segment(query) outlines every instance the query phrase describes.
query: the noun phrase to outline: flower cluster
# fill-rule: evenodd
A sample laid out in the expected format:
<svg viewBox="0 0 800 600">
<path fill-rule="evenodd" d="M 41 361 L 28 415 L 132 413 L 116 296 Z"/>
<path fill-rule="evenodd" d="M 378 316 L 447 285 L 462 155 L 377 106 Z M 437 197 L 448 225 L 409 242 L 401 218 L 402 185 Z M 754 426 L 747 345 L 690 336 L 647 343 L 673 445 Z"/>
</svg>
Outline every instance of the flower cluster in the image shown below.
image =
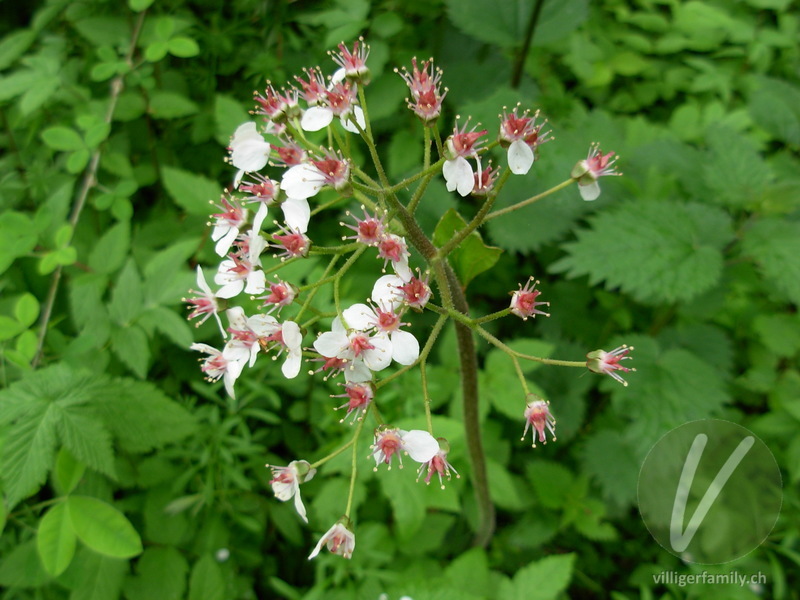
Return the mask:
<svg viewBox="0 0 800 600">
<path fill-rule="evenodd" d="M 450 461 L 450 446 L 446 439 L 434 437 L 425 365 L 446 317 L 474 330 L 509 354 L 512 359 L 547 360 L 516 353 L 481 327 L 481 323 L 512 314 L 524 319 L 546 314 L 537 281 L 532 277 L 512 292 L 510 306 L 476 320 L 454 307 L 453 294 L 464 294 L 447 256 L 486 219 L 525 206 L 531 199 L 490 214 L 491 206 L 509 174 L 524 175 L 531 170 L 541 145 L 553 139 L 536 111 L 503 108 L 496 142 L 487 141 L 488 129 L 459 120 L 443 143 L 437 128 L 448 88 L 442 88 L 442 73 L 430 59 L 398 72 L 409 87 L 408 107 L 424 123 L 427 146 L 423 171 L 393 186 L 382 167 L 369 121 L 364 88 L 370 82 L 369 47 L 360 38 L 350 48 L 343 43 L 331 56 L 337 68 L 328 77 L 320 67 L 309 67 L 282 88 L 268 82 L 264 90 L 254 93 L 254 119 L 237 127 L 228 147 L 232 184 L 217 202 L 210 223 L 214 252 L 219 260 L 210 285 L 201 267 L 196 267 L 196 288 L 185 301 L 198 325 L 214 317 L 223 339 L 219 346 L 196 342 L 190 348 L 205 354 L 200 368 L 209 381 L 222 381 L 226 393 L 234 399 L 236 380 L 265 354 L 280 362 L 281 376 L 292 380 L 301 374 L 304 359 L 317 364 L 308 375 L 322 374 L 324 381 L 338 377 L 333 410 L 345 410 L 338 423 L 350 422 L 353 440 L 318 461 L 293 460 L 286 466 L 270 466 L 272 491 L 279 501 L 292 501 L 302 521 L 310 522 L 299 490 L 330 459 L 352 446 L 354 482 L 359 438 L 368 418 L 374 420 L 369 456 L 375 468 L 403 468 L 403 458 L 416 462 L 417 479 L 429 484 L 436 477 L 441 488 L 458 473 Z M 432 177 L 443 177 L 448 191 L 476 197 L 485 204 L 467 229 L 454 234 L 455 240 L 437 249 L 414 221 L 414 211 Z M 427 429 L 403 429 L 383 420 L 382 387 L 395 376 L 420 365 Z M 580 161 L 570 174 L 585 200 L 599 195 L 598 177 L 616 174 L 614 152 L 603 155 L 594 144 L 586 160 Z M 323 547 L 348 559 L 355 549 L 351 487 L 344 514 L 320 539 L 308 558 L 315 558 Z M 555 439 L 555 421 L 548 401 L 528 393 L 525 381 L 524 438 L 532 428 L 534 445 Z M 632 370 L 619 365 L 633 348 L 622 347 L 610 352 L 594 351 L 583 361 L 555 363 L 584 367 L 625 383 L 618 373 Z M 316 245 L 331 233 L 319 214 L 334 209 L 343 229 L 339 246 Z M 359 165 L 352 147 L 353 138 L 367 145 L 375 170 Z M 371 284 L 371 293 L 361 301 L 344 303 L 342 290 Z M 422 328 L 415 313 L 432 312 L 439 319 L 421 345 Z M 507 172 L 483 157 L 497 146 L 506 149 Z M 404 206 L 397 192 L 420 180 L 415 197 Z M 426 266 L 412 269 L 411 245 L 418 250 Z M 309 258 L 316 263 L 305 269 L 279 271 Z M 437 162 L 430 160 L 433 131 L 440 155 Z M 345 276 L 357 265 L 368 273 L 352 280 Z M 382 266 L 370 269 L 361 255 L 372 255 Z M 432 303 L 431 276 L 437 285 L 437 301 Z M 325 286 L 332 292 L 326 300 L 316 296 Z"/>
</svg>

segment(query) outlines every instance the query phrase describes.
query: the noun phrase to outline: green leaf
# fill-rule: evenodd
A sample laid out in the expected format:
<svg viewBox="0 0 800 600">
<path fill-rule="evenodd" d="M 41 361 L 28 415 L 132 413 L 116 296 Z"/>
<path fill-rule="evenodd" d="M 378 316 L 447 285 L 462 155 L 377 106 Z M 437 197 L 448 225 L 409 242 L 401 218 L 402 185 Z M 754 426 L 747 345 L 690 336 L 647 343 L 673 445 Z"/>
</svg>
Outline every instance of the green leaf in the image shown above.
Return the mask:
<svg viewBox="0 0 800 600">
<path fill-rule="evenodd" d="M 24 293 L 18 300 L 15 306 L 14 312 L 17 320 L 24 327 L 29 327 L 35 322 L 39 314 L 39 303 L 35 296 L 29 293 Z"/>
<path fill-rule="evenodd" d="M 755 143 L 748 137 L 728 128 L 716 127 L 710 131 L 707 137 L 710 149 L 710 155 L 703 165 L 705 182 L 712 191 L 710 199 L 717 203 L 737 207 L 752 206 L 771 183 L 773 177 L 770 169 L 761 156 Z"/>
<path fill-rule="evenodd" d="M 85 148 L 85 144 L 79 133 L 69 127 L 59 126 L 55 126 L 44 130 L 41 135 L 44 142 L 50 147 L 56 150 L 65 151 L 71 151 Z"/>
<path fill-rule="evenodd" d="M 162 307 L 154 307 L 145 313 L 142 317 L 141 323 L 146 326 L 150 325 L 154 327 L 179 347 L 186 349 L 193 343 L 193 330 L 188 324 L 186 319 L 180 316 L 172 310 Z"/>
<path fill-rule="evenodd" d="M 89 548 L 105 556 L 113 558 L 129 558 L 140 554 L 143 548 L 140 537 L 133 526 L 121 512 L 109 504 L 96 498 L 81 496 L 69 496 L 65 502 L 71 522 L 76 535 Z"/>
<path fill-rule="evenodd" d="M 56 489 L 60 495 L 67 495 L 71 493 L 81 480 L 85 472 L 85 465 L 77 460 L 66 448 L 62 447 L 58 453 L 53 474 Z"/>
<path fill-rule="evenodd" d="M 70 600 L 119 600 L 123 581 L 128 569 L 128 561 L 107 557 L 83 548 L 78 551 L 72 566 L 63 577 L 69 575 L 75 579 L 70 596 Z"/>
<path fill-rule="evenodd" d="M 413 536 L 418 530 L 425 518 L 424 484 L 415 482 L 414 477 L 408 477 L 404 470 L 394 469 L 381 474 L 379 480 L 384 493 L 391 503 L 396 527 L 395 532 L 399 539 L 406 540 Z"/>
<path fill-rule="evenodd" d="M 226 586 L 222 571 L 219 565 L 211 555 L 205 554 L 197 561 L 192 569 L 189 588 L 189 600 L 225 600 L 226 596 Z"/>
<path fill-rule="evenodd" d="M 178 36 L 169 40 L 168 45 L 168 49 L 169 53 L 177 57 L 186 58 L 196 56 L 200 53 L 200 49 L 196 41 L 186 36 Z"/>
<path fill-rule="evenodd" d="M 30 46 L 36 38 L 36 32 L 29 29 L 20 29 L 4 36 L 0 44 L 0 70 L 4 70 L 13 64 Z"/>
<path fill-rule="evenodd" d="M 477 232 L 471 232 L 450 255 L 449 259 L 459 277 L 462 286 L 466 288 L 472 280 L 481 273 L 490 269 L 495 265 L 503 251 L 501 248 L 487 246 Z M 450 209 L 443 215 L 434 232 L 434 243 L 441 247 L 459 231 L 465 228 L 467 223 L 454 209 Z"/>
<path fill-rule="evenodd" d="M 129 43 L 131 28 L 127 20 L 127 14 L 124 19 L 123 16 L 103 16 L 89 17 L 78 20 L 73 23 L 74 28 L 95 47 L 107 46 L 112 47 L 127 47 Z"/>
<path fill-rule="evenodd" d="M 192 115 L 198 111 L 198 106 L 193 102 L 181 94 L 175 92 L 163 91 L 157 91 L 150 96 L 149 111 L 155 118 L 168 119 L 172 119 Z"/>
<path fill-rule="evenodd" d="M 33 222 L 26 214 L 12 211 L 5 211 L 0 216 L 0 274 L 6 271 L 17 257 L 24 256 L 31 252 L 36 245 L 37 239 Z"/>
<path fill-rule="evenodd" d="M 66 166 L 69 173 L 76 174 L 82 172 L 88 163 L 90 158 L 90 151 L 87 149 L 80 149 L 71 153 L 68 158 Z"/>
<path fill-rule="evenodd" d="M 0 341 L 4 341 L 15 337 L 26 328 L 20 322 L 4 315 L 0 315 Z"/>
<path fill-rule="evenodd" d="M 558 273 L 567 273 L 568 277 L 588 275 L 591 286 L 605 280 L 606 289 L 618 288 L 643 302 L 676 302 L 689 300 L 713 287 L 718 281 L 722 272 L 724 247 L 733 238 L 730 217 L 719 209 L 697 204 L 683 204 L 672 202 L 631 202 L 597 216 L 591 220 L 591 229 L 578 231 L 576 241 L 564 245 L 568 255 L 552 265 L 550 271 Z"/>
<path fill-rule="evenodd" d="M 116 323 L 124 327 L 136 319 L 143 309 L 143 294 L 142 283 L 133 259 L 129 259 L 118 278 L 112 294 L 111 302 L 109 306 L 109 313 Z"/>
<path fill-rule="evenodd" d="M 147 9 L 153 4 L 154 0 L 128 0 L 128 4 L 129 8 L 135 12 L 141 12 Z"/>
<path fill-rule="evenodd" d="M 154 385 L 129 379 L 120 379 L 106 384 L 105 390 L 94 398 L 93 405 L 103 418 L 107 427 L 114 435 L 123 449 L 128 452 L 144 453 L 182 439 L 193 432 L 196 426 L 196 420 L 188 411 L 165 395 Z"/>
<path fill-rule="evenodd" d="M 57 425 L 60 438 L 68 450 L 81 462 L 101 473 L 115 478 L 114 457 L 110 435 L 100 418 L 86 413 L 85 409 L 78 407 L 69 407 L 59 410 Z"/>
<path fill-rule="evenodd" d="M 489 565 L 485 550 L 481 548 L 473 548 L 459 556 L 449 563 L 445 570 L 445 575 L 450 582 L 448 587 L 466 592 L 478 594 L 482 596 L 489 597 L 492 590 L 491 586 Z"/>
<path fill-rule="evenodd" d="M 556 600 L 566 588 L 571 580 L 575 554 L 566 554 L 550 556 L 517 570 L 512 582 L 502 580 L 498 596 L 506 600 Z"/>
<path fill-rule="evenodd" d="M 161 171 L 162 180 L 167 191 L 175 202 L 191 214 L 208 216 L 214 208 L 209 204 L 215 202 L 221 195 L 221 186 L 208 178 L 173 167 L 163 167 Z"/>
<path fill-rule="evenodd" d="M 147 305 L 164 304 L 171 304 L 177 302 L 186 294 L 188 289 L 195 287 L 196 274 L 188 271 L 185 267 L 189 258 L 193 255 L 197 248 L 199 243 L 197 239 L 190 238 L 182 240 L 155 254 L 144 267 L 144 293 Z"/>
<path fill-rule="evenodd" d="M 795 146 L 800 145 L 800 88 L 785 81 L 760 76 L 755 78 L 752 87 L 753 91 L 749 98 L 749 111 L 756 123 L 765 129 L 776 139 Z"/>
<path fill-rule="evenodd" d="M 758 314 L 753 323 L 754 330 L 758 335 L 764 345 L 781 357 L 789 358 L 800 350 L 800 318 L 795 314 Z"/>
<path fill-rule="evenodd" d="M 36 540 L 32 539 L 16 546 L 5 555 L 0 563 L 0 585 L 9 588 L 37 588 L 43 585 L 48 578 L 48 574 L 44 569 L 38 556 L 36 545 Z"/>
<path fill-rule="evenodd" d="M 129 600 L 183 600 L 186 587 L 186 578 L 189 568 L 186 560 L 182 554 L 172 546 L 160 548 L 148 548 L 137 561 L 137 575 L 127 580 L 124 589 L 125 597 Z"/>
<path fill-rule="evenodd" d="M 130 224 L 126 222 L 119 222 L 105 232 L 95 244 L 89 256 L 89 265 L 95 272 L 110 274 L 119 269 L 123 264 L 128 254 L 130 243 Z"/>
<path fill-rule="evenodd" d="M 161 40 L 157 40 L 148 45 L 145 51 L 145 59 L 150 62 L 157 62 L 163 59 L 167 55 L 168 49 L 168 42 Z"/>
<path fill-rule="evenodd" d="M 225 146 L 228 146 L 232 135 L 238 126 L 252 119 L 239 101 L 227 95 L 216 94 L 214 104 L 214 113 L 216 128 L 216 140 Z"/>
<path fill-rule="evenodd" d="M 573 473 L 566 467 L 558 463 L 541 459 L 537 459 L 526 465 L 526 474 L 532 485 L 542 506 L 551 509 L 563 509 L 566 503 L 575 479 Z"/>
<path fill-rule="evenodd" d="M 487 469 L 489 481 L 490 494 L 493 501 L 498 507 L 512 511 L 521 511 L 531 506 L 533 499 L 529 490 L 522 479 L 512 474 L 502 465 L 493 460 L 487 459 Z"/>
<path fill-rule="evenodd" d="M 742 254 L 753 260 L 759 267 L 767 283 L 786 294 L 793 303 L 800 304 L 800 222 L 766 218 L 757 222 L 750 228 L 746 230 L 742 242 Z"/>
<path fill-rule="evenodd" d="M 85 133 L 85 142 L 88 147 L 94 149 L 98 147 L 108 137 L 111 128 L 110 123 L 100 122 L 87 129 Z"/>
<path fill-rule="evenodd" d="M 619 507 L 626 507 L 635 502 L 640 463 L 636 460 L 636 456 L 630 445 L 619 432 L 606 429 L 597 431 L 586 439 L 583 451 L 583 459 L 584 471 L 597 482 L 602 490 L 604 497 L 612 501 Z"/>
<path fill-rule="evenodd" d="M 57 576 L 64 572 L 71 562 L 75 554 L 77 537 L 74 532 L 64 503 L 58 503 L 45 513 L 40 521 L 37 533 L 37 547 L 39 556 L 46 571 L 53 576 Z"/>
<path fill-rule="evenodd" d="M 111 333 L 112 349 L 122 362 L 127 366 L 139 377 L 143 379 L 147 376 L 148 367 L 151 355 L 147 336 L 143 329 L 137 325 L 129 325 L 116 328 Z"/>
</svg>

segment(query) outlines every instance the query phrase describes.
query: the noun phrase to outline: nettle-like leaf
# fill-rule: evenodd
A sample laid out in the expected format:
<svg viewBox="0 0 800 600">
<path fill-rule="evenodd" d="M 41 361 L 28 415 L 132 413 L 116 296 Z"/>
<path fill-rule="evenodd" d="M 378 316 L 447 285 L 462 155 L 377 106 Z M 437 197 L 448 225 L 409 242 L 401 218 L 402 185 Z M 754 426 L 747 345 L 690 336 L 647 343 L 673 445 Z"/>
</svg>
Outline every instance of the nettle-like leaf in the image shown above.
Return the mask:
<svg viewBox="0 0 800 600">
<path fill-rule="evenodd" d="M 719 279 L 723 265 L 723 248 L 733 238 L 730 217 L 720 209 L 704 205 L 660 202 L 641 203 L 629 202 L 613 211 L 603 213 L 591 219 L 591 229 L 578 231 L 578 240 L 564 245 L 567 255 L 552 265 L 550 270 L 573 277 L 588 275 L 592 285 L 604 281 L 607 289 L 617 288 L 640 301 L 653 303 L 686 301 L 713 287 Z"/>
<path fill-rule="evenodd" d="M 550 556 L 520 569 L 516 573 L 512 581 L 502 580 L 498 596 L 508 600 L 555 600 L 566 587 L 571 579 L 575 554 L 567 554 Z"/>
<path fill-rule="evenodd" d="M 745 232 L 742 242 L 742 253 L 756 262 L 767 283 L 786 294 L 793 303 L 800 304 L 800 223 L 775 219 L 763 219 Z"/>
<path fill-rule="evenodd" d="M 606 429 L 596 432 L 586 439 L 583 449 L 583 470 L 598 483 L 604 496 L 614 502 L 617 506 L 626 507 L 636 499 L 636 487 L 640 465 L 633 453 L 629 444 L 618 431 Z"/>
</svg>

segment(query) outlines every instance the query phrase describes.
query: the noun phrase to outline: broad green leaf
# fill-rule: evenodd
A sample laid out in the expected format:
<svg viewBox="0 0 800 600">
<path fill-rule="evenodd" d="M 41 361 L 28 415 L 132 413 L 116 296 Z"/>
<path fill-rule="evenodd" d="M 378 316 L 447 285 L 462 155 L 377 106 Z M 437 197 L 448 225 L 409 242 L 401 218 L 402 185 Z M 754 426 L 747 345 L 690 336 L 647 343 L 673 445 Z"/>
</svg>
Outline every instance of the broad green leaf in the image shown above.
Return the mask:
<svg viewBox="0 0 800 600">
<path fill-rule="evenodd" d="M 66 151 L 70 151 L 79 150 L 85 148 L 85 144 L 80 134 L 71 128 L 62 126 L 55 126 L 44 130 L 41 135 L 42 138 L 47 145 L 55 150 Z"/>
<path fill-rule="evenodd" d="M 449 259 L 459 277 L 462 286 L 466 288 L 474 277 L 494 266 L 503 252 L 501 248 L 487 246 L 477 232 L 471 232 L 456 249 L 451 252 Z M 434 232 L 434 243 L 440 247 L 453 237 L 455 233 L 465 228 L 467 224 L 464 220 L 454 209 L 450 209 L 440 220 Z"/>
<path fill-rule="evenodd" d="M 396 526 L 395 533 L 400 540 L 406 540 L 415 534 L 425 518 L 425 504 L 423 498 L 425 484 L 416 482 L 412 474 L 399 469 L 391 469 L 393 470 L 380 473 L 379 479 L 381 488 L 391 504 Z M 413 466 L 413 462 L 407 459 Z"/>
<path fill-rule="evenodd" d="M 133 259 L 129 259 L 118 278 L 112 294 L 111 302 L 109 306 L 109 313 L 116 323 L 124 327 L 128 325 L 136 319 L 143 309 L 143 290 L 142 283 Z"/>
<path fill-rule="evenodd" d="M 585 441 L 583 452 L 584 472 L 591 477 L 599 484 L 604 496 L 620 507 L 627 507 L 636 500 L 636 489 L 640 464 L 630 446 L 619 432 L 608 429 L 602 429 L 592 434 Z"/>
<path fill-rule="evenodd" d="M 760 314 L 754 320 L 753 327 L 763 343 L 771 350 L 782 357 L 791 357 L 800 350 L 800 318 L 795 314 L 791 315 L 785 314 Z"/>
<path fill-rule="evenodd" d="M 723 262 L 722 251 L 733 235 L 729 216 L 720 210 L 709 206 L 671 202 L 631 202 L 594 217 L 591 221 L 591 229 L 578 231 L 577 240 L 564 245 L 568 255 L 552 265 L 550 271 L 565 274 L 569 277 L 588 275 L 591 286 L 603 281 L 607 289 L 617 288 L 643 302 L 675 302 L 688 300 L 713 287 L 721 277 Z"/>
<path fill-rule="evenodd" d="M 128 325 L 116 328 L 111 332 L 112 349 L 121 361 L 126 365 L 139 377 L 143 379 L 146 378 L 151 355 L 147 335 L 139 325 Z"/>
<path fill-rule="evenodd" d="M 154 0 L 128 0 L 128 4 L 129 8 L 135 12 L 141 12 L 147 9 L 153 4 Z"/>
<path fill-rule="evenodd" d="M 126 222 L 119 222 L 105 232 L 95 244 L 89 256 L 89 266 L 96 272 L 107 274 L 113 273 L 123 265 L 128 254 L 130 243 L 130 224 Z"/>
<path fill-rule="evenodd" d="M 163 91 L 153 92 L 150 98 L 149 111 L 155 118 L 170 119 L 184 117 L 196 113 L 199 107 L 193 102 L 181 94 L 175 92 Z"/>
<path fill-rule="evenodd" d="M 26 328 L 16 320 L 4 315 L 0 315 L 0 341 L 4 341 L 15 337 Z"/>
<path fill-rule="evenodd" d="M 218 563 L 214 560 L 212 556 L 205 554 L 197 561 L 192 569 L 189 588 L 189 600 L 225 600 L 226 596 L 226 586 L 222 571 Z"/>
<path fill-rule="evenodd" d="M 128 571 L 128 561 L 107 557 L 84 548 L 80 548 L 77 553 L 70 568 L 61 578 L 70 577 L 73 582 L 69 600 L 119 600 L 123 581 Z"/>
<path fill-rule="evenodd" d="M 574 483 L 575 477 L 568 468 L 558 463 L 541 459 L 537 459 L 526 465 L 526 474 L 535 491 L 542 506 L 551 509 L 563 509 Z"/>
<path fill-rule="evenodd" d="M 200 49 L 196 41 L 186 36 L 178 36 L 169 40 L 168 45 L 168 49 L 169 53 L 176 57 L 187 58 L 196 56 L 200 53 Z"/>
<path fill-rule="evenodd" d="M 161 171 L 162 178 L 165 188 L 174 201 L 188 212 L 192 214 L 208 216 L 213 210 L 212 203 L 217 201 L 221 193 L 221 186 L 208 178 L 173 167 L 163 167 Z"/>
<path fill-rule="evenodd" d="M 516 571 L 512 582 L 502 581 L 498 596 L 506 600 L 556 600 L 566 588 L 571 580 L 575 554 L 570 553 L 550 556 L 530 564 Z"/>
<path fill-rule="evenodd" d="M 745 207 L 755 205 L 761 195 L 769 186 L 773 177 L 771 171 L 760 154 L 755 144 L 751 139 L 732 129 L 718 127 L 711 130 L 708 135 L 709 155 L 703 165 L 705 182 L 713 193 L 709 196 L 713 202 L 734 207 Z"/>
<path fill-rule="evenodd" d="M 233 133 L 239 125 L 252 120 L 252 118 L 243 107 L 241 102 L 231 96 L 220 94 L 216 94 L 214 102 L 214 113 L 216 128 L 216 140 L 227 147 Z"/>
<path fill-rule="evenodd" d="M 100 418 L 89 413 L 81 407 L 68 407 L 58 411 L 57 429 L 63 444 L 79 461 L 101 473 L 111 477 L 115 477 L 114 458 L 110 435 Z"/>
<path fill-rule="evenodd" d="M 47 511 L 40 521 L 37 533 L 37 549 L 45 570 L 52 576 L 57 576 L 64 572 L 71 562 L 75 553 L 77 539 L 66 509 L 66 505 L 62 502 L 55 505 Z"/>
<path fill-rule="evenodd" d="M 145 50 L 145 59 L 150 62 L 157 62 L 163 59 L 167 55 L 168 49 L 168 41 L 156 40 L 147 46 Z"/>
<path fill-rule="evenodd" d="M 17 257 L 24 256 L 31 252 L 36 245 L 37 239 L 33 221 L 25 213 L 10 211 L 5 211 L 0 216 L 0 274 L 4 272 Z"/>
<path fill-rule="evenodd" d="M 94 17 L 89 17 L 78 20 L 73 23 L 74 28 L 84 37 L 96 47 L 106 46 L 115 47 L 127 47 L 131 29 L 127 19 L 120 16 L 96 16 Z"/>
<path fill-rule="evenodd" d="M 742 243 L 742 254 L 755 262 L 759 267 L 767 283 L 784 293 L 796 304 L 800 304 L 800 222 L 767 218 L 759 221 L 745 231 Z"/>
<path fill-rule="evenodd" d="M 69 155 L 66 166 L 69 173 L 76 174 L 82 172 L 88 163 L 91 155 L 89 150 L 84 148 L 76 150 Z"/>
<path fill-rule="evenodd" d="M 17 339 L 15 345 L 15 349 L 23 359 L 25 363 L 30 363 L 33 359 L 37 351 L 38 345 L 38 338 L 34 330 L 28 329 L 21 334 Z"/>
<path fill-rule="evenodd" d="M 62 447 L 58 453 L 53 473 L 56 489 L 60 495 L 67 495 L 71 493 L 81 480 L 85 471 L 85 465 L 77 460 L 66 448 Z"/>
<path fill-rule="evenodd" d="M 98 147 L 108 136 L 110 132 L 110 124 L 105 122 L 100 122 L 88 128 L 85 133 L 85 139 L 87 147 L 94 149 Z"/>
<path fill-rule="evenodd" d="M 155 254 L 144 267 L 144 292 L 146 305 L 165 304 L 172 304 L 177 302 L 186 294 L 188 289 L 194 289 L 198 286 L 195 281 L 197 275 L 186 268 L 187 261 L 198 248 L 199 243 L 197 239 L 191 238 L 182 240 Z"/>
<path fill-rule="evenodd" d="M 796 146 L 800 144 L 800 87 L 785 81 L 764 77 L 759 77 L 754 80 L 753 91 L 749 99 L 749 108 L 753 119 L 776 139 Z"/>
<path fill-rule="evenodd" d="M 125 597 L 129 600 L 183 600 L 186 587 L 186 578 L 189 568 L 186 560 L 182 554 L 172 546 L 147 548 L 138 560 L 136 566 L 137 575 L 127 579 L 124 588 Z"/>
<path fill-rule="evenodd" d="M 481 548 L 473 548 L 459 556 L 449 563 L 445 570 L 445 575 L 450 581 L 450 587 L 467 592 L 470 592 L 489 597 L 491 589 L 489 563 L 486 555 L 486 551 Z"/>
<path fill-rule="evenodd" d="M 178 346 L 187 349 L 193 342 L 193 329 L 189 325 L 186 319 L 178 314 L 174 311 L 163 307 L 154 307 L 142 315 L 141 324 L 146 327 L 153 327 L 169 339 Z"/>
<path fill-rule="evenodd" d="M 4 70 L 13 64 L 30 46 L 36 38 L 36 32 L 29 29 L 21 29 L 5 35 L 0 44 L 0 70 Z"/>
<path fill-rule="evenodd" d="M 49 577 L 38 556 L 35 539 L 30 539 L 29 541 L 19 544 L 8 552 L 0 563 L 0 585 L 9 588 L 39 588 Z"/>
<path fill-rule="evenodd" d="M 113 558 L 129 558 L 142 553 L 142 544 L 139 535 L 124 514 L 111 505 L 96 498 L 81 496 L 69 496 L 65 502 L 71 522 L 76 535 L 86 546 L 102 555 Z"/>
<path fill-rule="evenodd" d="M 25 293 L 19 298 L 15 306 L 14 313 L 17 320 L 24 327 L 28 327 L 34 324 L 39 314 L 39 303 L 35 296 L 29 293 Z"/>
<path fill-rule="evenodd" d="M 500 508 L 512 511 L 521 511 L 531 506 L 533 502 L 532 494 L 521 478 L 512 474 L 502 465 L 491 459 L 487 459 L 487 470 L 489 482 L 490 494 L 493 501 Z"/>
</svg>

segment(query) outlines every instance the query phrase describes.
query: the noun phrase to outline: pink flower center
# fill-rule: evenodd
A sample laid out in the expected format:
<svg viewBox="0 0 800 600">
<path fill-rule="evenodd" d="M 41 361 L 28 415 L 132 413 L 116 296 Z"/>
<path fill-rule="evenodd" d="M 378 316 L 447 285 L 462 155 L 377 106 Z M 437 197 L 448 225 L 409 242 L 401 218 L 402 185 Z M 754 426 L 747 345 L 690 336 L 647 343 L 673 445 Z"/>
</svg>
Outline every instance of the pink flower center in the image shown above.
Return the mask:
<svg viewBox="0 0 800 600">
<path fill-rule="evenodd" d="M 387 237 L 379 243 L 379 254 L 382 258 L 390 260 L 394 262 L 398 262 L 402 259 L 403 255 L 406 251 L 405 245 L 398 240 L 392 237 Z"/>
<path fill-rule="evenodd" d="M 377 325 L 379 329 L 386 332 L 390 332 L 398 329 L 400 325 L 400 318 L 392 311 L 383 311 L 379 309 L 377 311 Z"/>
<path fill-rule="evenodd" d="M 357 357 L 366 350 L 370 350 L 376 348 L 370 342 L 369 337 L 363 334 L 357 334 L 350 339 L 350 346 L 352 351 L 355 357 Z"/>
<path fill-rule="evenodd" d="M 284 249 L 289 256 L 303 256 L 306 249 L 306 238 L 302 234 L 296 233 L 281 235 L 275 234 L 273 236 Z"/>
<path fill-rule="evenodd" d="M 402 449 L 402 441 L 394 432 L 385 432 L 377 442 L 376 445 L 383 454 L 385 463 L 389 465 L 394 454 Z"/>
</svg>

